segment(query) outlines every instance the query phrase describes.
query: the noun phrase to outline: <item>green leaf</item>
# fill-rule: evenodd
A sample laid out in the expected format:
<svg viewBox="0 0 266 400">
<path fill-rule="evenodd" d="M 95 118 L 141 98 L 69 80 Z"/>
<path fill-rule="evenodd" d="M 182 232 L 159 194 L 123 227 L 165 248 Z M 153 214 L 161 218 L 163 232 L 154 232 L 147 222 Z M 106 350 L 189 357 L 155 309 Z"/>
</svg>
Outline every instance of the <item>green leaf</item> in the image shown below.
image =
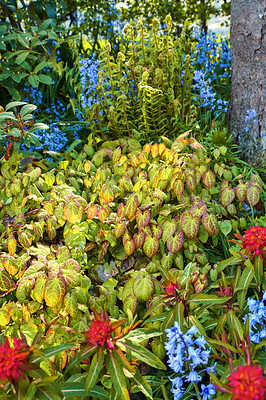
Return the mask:
<svg viewBox="0 0 266 400">
<path fill-rule="evenodd" d="M 140 391 L 144 394 L 146 398 L 153 399 L 151 386 L 149 385 L 147 381 L 141 374 L 137 368 L 135 373 L 130 379 L 131 381 L 134 385 L 131 390 L 132 394 L 133 393 Z"/>
<path fill-rule="evenodd" d="M 19 65 L 23 63 L 29 54 L 30 53 L 29 51 L 25 51 L 16 58 L 16 63 Z"/>
<path fill-rule="evenodd" d="M 228 296 L 229 297 L 225 296 L 221 297 L 222 296 L 211 295 L 202 293 L 198 293 L 191 296 L 190 299 L 187 300 L 188 303 L 197 303 L 213 305 L 218 304 L 222 304 L 229 300 L 232 297 Z"/>
<path fill-rule="evenodd" d="M 145 348 L 139 345 L 135 344 L 131 341 L 126 339 L 121 340 L 121 341 L 123 345 L 132 357 L 144 362 L 148 365 L 149 365 L 155 368 L 166 370 L 166 367 L 162 361 L 156 356 Z"/>
<path fill-rule="evenodd" d="M 222 203 L 224 207 L 228 206 L 231 202 L 232 203 L 235 197 L 235 192 L 233 188 L 229 186 L 226 186 L 221 192 L 220 198 Z"/>
<path fill-rule="evenodd" d="M 38 75 L 34 74 L 32 76 L 31 74 L 28 78 L 28 82 L 31 83 L 29 84 L 35 87 L 38 87 L 39 86 L 39 82 Z"/>
<path fill-rule="evenodd" d="M 230 310 L 228 314 L 228 318 L 230 318 L 230 320 L 231 330 L 233 326 L 234 332 L 234 334 L 236 338 L 236 340 L 238 340 L 242 341 L 243 339 L 243 327 L 239 319 L 238 319 L 233 311 L 234 310 Z"/>
<path fill-rule="evenodd" d="M 66 202 L 63 212 L 64 218 L 72 224 L 74 224 L 81 221 L 83 210 L 83 206 L 78 203 L 75 199 L 70 199 L 70 200 Z"/>
<path fill-rule="evenodd" d="M 189 320 L 191 321 L 193 325 L 195 325 L 199 332 L 199 333 L 205 337 L 207 336 L 207 335 L 202 324 L 200 322 L 197 317 L 191 314 L 189 316 Z"/>
<path fill-rule="evenodd" d="M 246 267 L 242 273 L 241 277 L 239 281 L 238 287 L 235 289 L 240 292 L 238 292 L 238 300 L 239 306 L 242 310 L 243 308 L 245 303 L 247 291 L 252 280 L 255 274 L 254 268 Z"/>
<path fill-rule="evenodd" d="M 222 233 L 226 236 L 230 233 L 232 229 L 232 225 L 231 221 L 227 220 L 223 221 L 219 221 L 219 226 Z"/>
<path fill-rule="evenodd" d="M 97 385 L 92 388 L 89 393 L 86 393 L 84 383 L 78 382 L 63 382 L 65 383 L 61 383 L 60 387 L 62 392 L 65 399 L 73 399 L 73 395 L 80 397 L 86 396 L 90 397 L 94 397 L 98 399 L 104 399 L 108 400 L 109 399 L 109 395 L 102 387 L 98 386 Z"/>
<path fill-rule="evenodd" d="M 18 40 L 24 47 L 28 48 L 29 46 L 29 41 L 24 37 L 26 36 L 22 36 L 20 33 L 18 36 Z"/>
<path fill-rule="evenodd" d="M 259 343 L 255 345 L 255 350 L 257 350 L 265 346 L 266 346 L 266 339 L 264 340 Z"/>
<path fill-rule="evenodd" d="M 264 274 L 263 273 L 263 260 L 258 256 L 257 255 L 254 259 L 255 275 L 255 279 L 259 286 L 261 286 L 263 279 Z"/>
<path fill-rule="evenodd" d="M 58 345 L 53 347 L 47 348 L 41 351 L 49 358 L 57 354 L 69 349 L 73 348 L 73 344 L 66 343 L 64 344 Z"/>
<path fill-rule="evenodd" d="M 151 258 L 158 252 L 159 246 L 159 240 L 154 237 L 149 236 L 151 235 L 146 235 L 143 246 L 143 250 L 147 257 Z"/>
<path fill-rule="evenodd" d="M 41 146 L 41 143 L 38 137 L 32 133 L 28 133 L 27 138 L 29 141 L 30 139 L 30 142 L 38 146 Z"/>
<path fill-rule="evenodd" d="M 85 388 L 87 394 L 94 386 L 97 382 L 100 373 L 104 362 L 104 353 L 101 348 L 100 350 L 95 353 L 92 359 L 90 364 L 90 368 L 87 375 L 85 383 Z"/>
<path fill-rule="evenodd" d="M 144 302 L 153 294 L 154 290 L 154 284 L 152 279 L 149 275 L 145 276 L 141 274 L 140 274 L 134 279 L 133 290 L 134 294 L 137 298 L 139 302 Z"/>
<path fill-rule="evenodd" d="M 122 365 L 119 358 L 117 354 L 113 350 L 106 358 L 106 366 L 109 373 L 115 389 L 117 393 L 118 397 L 119 400 L 130 400 L 130 396 L 127 388 L 126 381 L 123 371 Z"/>
<path fill-rule="evenodd" d="M 29 132 L 32 133 L 36 131 L 38 131 L 44 129 L 49 129 L 49 126 L 43 123 L 38 123 L 34 124 L 32 128 L 30 128 Z"/>
<path fill-rule="evenodd" d="M 73 357 L 69 362 L 67 366 L 65 371 L 66 373 L 72 368 L 76 365 L 82 363 L 80 362 L 92 355 L 97 350 L 97 346 L 93 346 L 89 345 L 87 346 Z"/>
<path fill-rule="evenodd" d="M 25 400 L 30 400 L 34 399 L 35 394 L 37 389 L 36 383 L 35 382 L 31 382 L 31 383 L 27 391 L 27 392 L 23 398 Z"/>
<path fill-rule="evenodd" d="M 216 345 L 220 348 L 220 347 L 224 347 L 230 350 L 235 353 L 239 354 L 239 349 L 237 349 L 232 346 L 231 345 L 220 340 L 212 339 L 208 338 L 208 342 L 211 344 Z"/>
<path fill-rule="evenodd" d="M 42 74 L 40 74 L 39 73 L 38 78 L 40 82 L 48 85 L 52 84 L 52 78 L 50 76 Z"/>
<path fill-rule="evenodd" d="M 134 341 L 143 341 L 143 340 L 155 337 L 160 336 L 164 333 L 156 329 L 150 329 L 146 330 L 142 328 L 139 329 L 135 329 L 131 331 L 126 335 L 126 339 L 130 339 Z"/>
<path fill-rule="evenodd" d="M 156 298 L 153 299 L 151 307 L 148 309 L 143 318 L 145 319 L 147 316 L 152 314 L 153 312 L 164 304 L 164 303 L 172 299 L 166 298 L 164 299 L 160 297 L 158 299 Z"/>
<path fill-rule="evenodd" d="M 212 212 L 209 213 L 205 212 L 202 217 L 202 223 L 207 232 L 211 234 L 212 235 L 218 234 L 219 230 L 218 221 L 216 215 Z"/>
<path fill-rule="evenodd" d="M 58 395 L 55 394 L 53 388 L 49 390 L 50 389 L 40 387 L 39 386 L 36 394 L 36 398 L 38 398 L 38 400 L 60 400 L 62 397 Z"/>
<path fill-rule="evenodd" d="M 47 305 L 51 307 L 55 307 L 62 302 L 66 293 L 66 288 L 67 286 L 65 280 L 62 276 L 58 276 L 56 277 L 49 277 L 46 282 L 45 286 L 44 295 L 44 299 Z"/>
<path fill-rule="evenodd" d="M 5 106 L 6 111 L 12 108 L 19 107 L 19 106 L 27 104 L 27 102 L 15 101 L 16 102 L 12 102 L 8 103 L 6 107 Z M 2 113 L 1 116 L 4 116 L 2 115 L 6 113 Z M 13 118 L 14 116 L 12 112 Z"/>
<path fill-rule="evenodd" d="M 194 238 L 198 235 L 200 224 L 200 218 L 196 216 L 191 216 L 193 215 L 189 212 L 187 211 L 183 213 L 181 217 L 181 228 L 182 230 L 189 239 L 193 239 Z"/>
<path fill-rule="evenodd" d="M 34 111 L 35 109 L 36 111 L 37 106 L 36 106 L 32 104 L 27 104 L 25 105 L 21 108 L 20 113 L 21 117 L 24 117 L 25 115 L 30 113 Z"/>
<path fill-rule="evenodd" d="M 45 61 L 43 61 L 40 63 L 35 67 L 33 72 L 36 74 L 41 70 L 47 66 L 49 64 Z"/>
<path fill-rule="evenodd" d="M 38 331 L 38 329 L 36 325 L 32 323 L 27 323 L 20 326 L 20 330 L 21 332 L 24 336 L 29 347 L 30 346 L 33 344 L 36 335 Z"/>
</svg>

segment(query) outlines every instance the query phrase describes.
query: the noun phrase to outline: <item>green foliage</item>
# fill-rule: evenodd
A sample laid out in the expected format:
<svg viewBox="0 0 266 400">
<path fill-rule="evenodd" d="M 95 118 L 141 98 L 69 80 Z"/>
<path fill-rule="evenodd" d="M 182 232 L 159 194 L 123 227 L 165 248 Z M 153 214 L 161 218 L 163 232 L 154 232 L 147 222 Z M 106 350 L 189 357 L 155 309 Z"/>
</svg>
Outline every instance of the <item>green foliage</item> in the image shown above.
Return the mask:
<svg viewBox="0 0 266 400">
<path fill-rule="evenodd" d="M 118 139 L 95 146 L 91 135 L 80 154 L 71 148 L 66 154 L 50 152 L 56 162 L 50 162 L 50 168 L 43 162 L 34 162 L 32 158 L 23 159 L 15 147 L 10 147 L 8 158 L 1 159 L 0 192 L 0 288 L 1 294 L 0 323 L 3 334 L 11 336 L 20 330 L 30 346 L 39 334 L 44 353 L 51 343 L 58 345 L 69 343 L 76 349 L 68 348 L 43 362 L 41 367 L 47 375 L 60 374 L 59 390 L 67 398 L 91 396 L 104 399 L 119 393 L 119 398 L 130 399 L 130 393 L 141 393 L 148 398 L 155 398 L 154 393 L 168 392 L 168 386 L 163 377 L 159 389 L 143 376 L 138 368 L 144 363 L 156 369 L 163 368 L 165 332 L 177 320 L 184 331 L 194 324 L 207 339 L 215 355 L 219 355 L 219 345 L 225 335 L 237 357 L 244 357 L 239 344 L 247 337 L 241 321 L 246 312 L 246 299 L 251 291 L 259 292 L 266 287 L 262 261 L 258 256 L 254 261 L 236 251 L 228 242 L 234 231 L 242 232 L 250 219 L 247 206 L 257 209 L 261 216 L 263 183 L 258 175 L 243 167 L 225 145 L 207 150 L 187 132 L 172 141 L 162 136 L 160 143 L 147 143 L 143 146 L 135 139 Z M 14 102 L 2 114 L 2 137 L 9 140 L 17 131 L 12 130 L 21 116 L 21 123 L 25 123 L 20 140 L 28 137 L 27 121 L 31 121 L 32 106 Z M 103 344 L 98 339 L 97 321 L 111 325 Z M 8 109 L 22 107 L 19 114 L 13 114 Z"/>
<path fill-rule="evenodd" d="M 104 138 L 111 137 L 115 138 L 129 136 L 139 139 L 144 137 L 147 142 L 153 137 L 157 137 L 168 131 L 168 138 L 178 132 L 182 133 L 196 125 L 197 110 L 191 105 L 191 96 L 193 73 L 193 69 L 190 63 L 190 47 L 185 29 L 174 42 L 171 35 L 172 20 L 169 14 L 166 19 L 168 28 L 164 37 L 158 33 L 159 21 L 154 18 L 152 28 L 147 31 L 140 20 L 137 25 L 135 30 L 128 23 L 124 28 L 124 36 L 128 42 L 126 54 L 119 52 L 115 62 L 111 55 L 111 47 L 108 42 L 101 56 L 101 61 L 97 91 L 98 95 L 98 101 L 95 105 L 93 111 L 87 110 L 91 122 L 94 135 Z"/>
<path fill-rule="evenodd" d="M 32 113 L 37 108 L 35 105 L 24 102 L 15 101 L 8 104 L 4 110 L 0 105 L 0 145 L 3 149 L 5 145 L 7 146 L 5 155 L 2 157 L 3 165 L 4 175 L 8 176 L 10 174 L 8 171 L 12 164 L 15 164 L 11 171 L 11 175 L 14 175 L 17 169 L 18 163 L 22 159 L 22 154 L 18 154 L 18 151 L 22 143 L 28 147 L 32 144 L 39 146 L 40 144 L 38 137 L 33 133 L 41 129 L 48 129 L 48 125 L 41 123 L 34 123 Z M 9 154 L 12 153 L 11 159 L 9 162 L 9 167 L 5 161 L 9 160 Z M 20 190 L 18 186 L 18 191 Z"/>
<path fill-rule="evenodd" d="M 26 31 L 22 31 L 12 27 L 11 33 L 8 29 L 8 25 L 4 24 L 0 28 L 1 46 L 1 54 L 0 85 L 3 95 L 3 100 L 6 103 L 9 96 L 16 100 L 21 100 L 25 95 L 24 91 L 26 81 L 30 85 L 36 87 L 40 85 L 51 85 L 53 81 L 51 74 L 53 70 L 55 75 L 60 72 L 60 66 L 56 60 L 56 50 L 70 39 L 65 38 L 67 30 L 62 27 L 53 27 L 51 19 L 48 19 L 39 26 L 32 26 Z M 44 72 L 49 67 L 50 73 Z"/>
</svg>

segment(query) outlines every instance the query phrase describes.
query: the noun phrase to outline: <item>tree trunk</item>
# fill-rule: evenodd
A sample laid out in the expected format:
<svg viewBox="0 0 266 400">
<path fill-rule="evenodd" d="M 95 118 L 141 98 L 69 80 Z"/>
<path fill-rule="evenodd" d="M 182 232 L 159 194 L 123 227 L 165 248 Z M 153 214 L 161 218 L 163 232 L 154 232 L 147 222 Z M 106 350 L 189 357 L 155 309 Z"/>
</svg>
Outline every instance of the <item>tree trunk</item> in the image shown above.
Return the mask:
<svg viewBox="0 0 266 400">
<path fill-rule="evenodd" d="M 244 158 L 253 165 L 261 165 L 266 166 L 266 45 L 265 41 L 266 27 L 266 5 L 265 0 L 232 0 L 231 5 L 231 46 L 232 86 L 230 112 L 231 126 L 237 141 L 244 151 Z M 256 110 L 256 116 L 251 118 L 247 121 L 247 110 Z"/>
</svg>

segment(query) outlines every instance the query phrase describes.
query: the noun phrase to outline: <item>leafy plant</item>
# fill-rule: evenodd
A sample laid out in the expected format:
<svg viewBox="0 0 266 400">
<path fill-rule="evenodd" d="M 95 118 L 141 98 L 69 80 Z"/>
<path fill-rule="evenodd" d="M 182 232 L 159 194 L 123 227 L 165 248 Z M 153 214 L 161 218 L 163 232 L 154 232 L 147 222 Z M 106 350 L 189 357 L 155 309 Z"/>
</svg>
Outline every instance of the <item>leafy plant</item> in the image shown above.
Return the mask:
<svg viewBox="0 0 266 400">
<path fill-rule="evenodd" d="M 37 87 L 41 84 L 47 85 L 51 85 L 53 81 L 51 75 L 44 71 L 58 71 L 60 66 L 56 59 L 56 52 L 62 43 L 66 43 L 73 38 L 65 38 L 66 30 L 61 27 L 53 28 L 51 19 L 48 19 L 39 26 L 33 26 L 29 27 L 28 31 L 22 32 L 14 28 L 9 32 L 6 24 L 2 25 L 0 31 L 1 43 L 1 66 L 0 75 L 1 73 L 0 86 L 3 91 L 5 102 L 8 102 L 10 96 L 16 100 L 20 100 L 25 94 L 24 90 L 26 81 L 30 85 Z"/>
</svg>

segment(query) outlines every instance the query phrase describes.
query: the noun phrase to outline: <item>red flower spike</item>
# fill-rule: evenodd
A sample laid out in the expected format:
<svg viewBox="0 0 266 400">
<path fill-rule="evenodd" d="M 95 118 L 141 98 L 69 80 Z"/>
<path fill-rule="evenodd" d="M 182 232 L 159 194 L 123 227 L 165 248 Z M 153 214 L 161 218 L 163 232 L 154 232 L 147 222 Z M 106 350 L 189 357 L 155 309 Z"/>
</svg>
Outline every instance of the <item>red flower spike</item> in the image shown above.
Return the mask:
<svg viewBox="0 0 266 400">
<path fill-rule="evenodd" d="M 9 343 L 8 338 L 5 338 L 5 342 L 0 345 L 0 381 L 3 383 L 11 382 L 16 383 L 19 377 L 25 379 L 24 371 L 29 369 L 29 365 L 27 359 L 30 353 L 29 347 L 25 344 L 24 340 L 17 340 L 15 336 L 13 339 L 14 343 L 14 347 L 10 347 Z"/>
<path fill-rule="evenodd" d="M 180 287 L 175 278 L 173 281 L 165 282 L 163 284 L 163 288 L 168 296 L 177 296 L 177 292 L 180 291 Z"/>
<path fill-rule="evenodd" d="M 261 259 L 262 257 L 262 252 L 264 248 L 266 245 L 266 228 L 261 227 L 259 226 L 255 226 L 245 231 L 245 236 L 242 240 L 242 245 L 244 249 L 245 249 L 247 253 L 253 253 L 253 256 L 259 255 Z"/>
<path fill-rule="evenodd" d="M 239 365 L 236 371 L 232 372 L 228 379 L 229 383 L 227 384 L 231 386 L 231 393 L 233 394 L 231 400 L 264 400 L 266 392 L 266 380 L 263 376 L 263 368 L 257 365 L 249 365 L 243 366 Z"/>
<path fill-rule="evenodd" d="M 86 333 L 87 338 L 89 343 L 103 348 L 106 343 L 107 347 L 111 349 L 113 347 L 111 335 L 114 329 L 112 328 L 110 319 L 105 320 L 96 320 L 92 321 L 89 329 Z"/>
</svg>

